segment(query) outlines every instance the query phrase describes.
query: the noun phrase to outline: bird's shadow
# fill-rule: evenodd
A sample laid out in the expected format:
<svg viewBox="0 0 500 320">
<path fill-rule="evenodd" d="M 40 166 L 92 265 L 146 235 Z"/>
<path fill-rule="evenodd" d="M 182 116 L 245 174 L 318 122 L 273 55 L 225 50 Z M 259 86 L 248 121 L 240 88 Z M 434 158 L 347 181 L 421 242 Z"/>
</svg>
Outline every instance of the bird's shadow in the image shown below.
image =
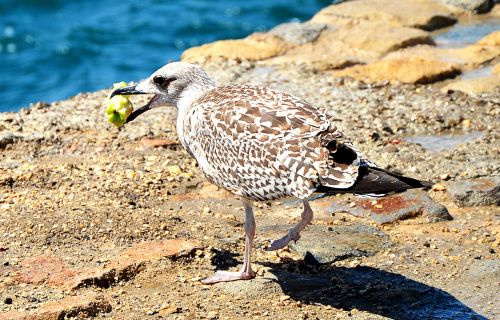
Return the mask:
<svg viewBox="0 0 500 320">
<path fill-rule="evenodd" d="M 390 318 L 403 320 L 424 319 L 472 319 L 483 320 L 487 319 L 461 302 L 452 295 L 442 290 L 408 278 L 402 275 L 366 266 L 360 266 L 351 268 L 322 265 L 308 253 L 302 261 L 284 261 L 284 263 L 262 263 L 275 278 L 276 282 L 281 286 L 282 290 L 294 300 L 307 304 L 316 304 L 329 305 L 335 308 L 347 310 L 357 309 Z M 226 250 L 219 250 L 213 249 L 212 264 L 223 270 L 238 265 L 237 255 Z"/>
<path fill-rule="evenodd" d="M 269 272 L 275 276 L 283 291 L 296 301 L 308 304 L 316 304 L 329 305 L 335 308 L 350 310 L 357 309 L 390 318 L 406 320 L 415 319 L 486 319 L 450 294 L 442 290 L 405 277 L 401 275 L 366 266 L 360 266 L 351 268 L 330 266 L 314 267 L 310 273 L 295 269 L 293 273 L 283 269 L 282 264 L 266 263 L 265 265 L 270 268 Z"/>
</svg>

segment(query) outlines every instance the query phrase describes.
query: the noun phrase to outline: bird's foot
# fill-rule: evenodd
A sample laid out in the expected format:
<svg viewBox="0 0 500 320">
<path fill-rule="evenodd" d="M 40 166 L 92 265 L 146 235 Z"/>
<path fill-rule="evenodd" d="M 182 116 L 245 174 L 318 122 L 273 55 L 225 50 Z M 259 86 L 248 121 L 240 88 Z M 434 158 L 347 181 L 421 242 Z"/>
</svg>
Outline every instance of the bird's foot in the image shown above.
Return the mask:
<svg viewBox="0 0 500 320">
<path fill-rule="evenodd" d="M 255 274 L 256 273 L 251 270 L 249 271 L 241 271 L 237 272 L 223 271 L 217 271 L 216 273 L 209 277 L 200 281 L 203 284 L 209 285 L 221 282 L 226 282 L 240 280 L 249 280 L 255 278 Z"/>
<path fill-rule="evenodd" d="M 273 251 L 281 249 L 285 247 L 290 242 L 293 240 L 295 242 L 299 240 L 301 238 L 300 233 L 291 231 L 287 233 L 287 235 L 277 240 L 272 241 L 270 245 L 266 250 L 269 251 Z"/>
</svg>

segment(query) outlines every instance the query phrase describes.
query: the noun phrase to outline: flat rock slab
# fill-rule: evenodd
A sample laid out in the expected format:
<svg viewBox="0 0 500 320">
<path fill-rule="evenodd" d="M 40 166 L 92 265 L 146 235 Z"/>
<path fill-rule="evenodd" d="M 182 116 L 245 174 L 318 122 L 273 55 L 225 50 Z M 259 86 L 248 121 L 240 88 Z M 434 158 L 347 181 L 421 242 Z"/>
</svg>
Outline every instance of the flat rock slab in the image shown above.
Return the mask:
<svg viewBox="0 0 500 320">
<path fill-rule="evenodd" d="M 500 205 L 500 177 L 490 177 L 486 178 L 476 179 L 448 182 L 448 191 L 454 202 L 461 207 L 481 206 L 496 205 Z"/>
<path fill-rule="evenodd" d="M 183 52 L 181 59 L 185 62 L 196 62 L 213 59 L 238 59 L 250 61 L 256 61 L 269 58 L 283 53 L 288 48 L 288 44 L 279 37 L 271 34 L 255 33 L 244 39 L 232 40 L 222 40 L 196 47 L 193 47 Z"/>
<path fill-rule="evenodd" d="M 40 285 L 45 284 L 50 286 L 73 290 L 84 287 L 94 286 L 107 288 L 119 281 L 126 281 L 132 278 L 145 269 L 146 263 L 156 261 L 162 258 L 174 258 L 188 254 L 194 250 L 199 244 L 194 242 L 177 240 L 166 240 L 158 242 L 146 242 L 137 244 L 126 250 L 102 267 L 77 269 L 68 267 L 61 258 L 54 256 L 38 256 L 25 259 L 20 263 L 20 267 L 13 271 L 11 278 L 14 283 L 20 283 Z"/>
<path fill-rule="evenodd" d="M 65 281 L 64 286 L 72 290 L 84 287 L 94 286 L 107 288 L 119 281 L 126 281 L 131 279 L 146 268 L 147 263 L 156 261 L 163 258 L 175 258 L 189 254 L 199 246 L 199 243 L 183 240 L 166 240 L 158 242 L 145 242 L 137 244 L 130 248 L 124 251 L 117 257 L 101 268 L 96 268 L 85 270 L 78 274 L 70 281 Z"/>
<path fill-rule="evenodd" d="M 335 33 L 329 32 L 324 35 L 314 42 L 305 44 L 294 48 L 286 52 L 286 54 L 262 61 L 264 65 L 278 66 L 289 65 L 295 66 L 297 65 L 306 66 L 311 69 L 320 71 L 322 70 L 337 69 L 358 64 L 364 61 L 370 61 L 376 58 L 375 54 L 356 49 L 334 38 Z"/>
<path fill-rule="evenodd" d="M 432 30 L 452 25 L 457 21 L 450 9 L 446 6 L 430 0 L 401 1 L 395 0 L 361 0 L 357 1 L 349 1 L 329 6 L 323 9 L 313 17 L 312 22 L 319 23 L 335 24 L 340 23 L 354 19 L 372 21 L 381 21 L 394 26 L 403 26 L 414 27 L 426 30 Z"/>
<path fill-rule="evenodd" d="M 309 226 L 301 234 L 301 239 L 295 243 L 291 242 L 290 246 L 293 250 L 304 256 L 309 252 L 319 263 L 330 263 L 339 260 L 354 257 L 367 256 L 372 255 L 390 246 L 391 244 L 390 240 L 383 232 L 376 228 L 362 224 L 354 225 L 329 226 L 313 225 Z"/>
<path fill-rule="evenodd" d="M 494 5 L 495 1 L 485 0 L 438 0 L 438 2 L 448 5 L 467 12 L 474 13 L 485 13 L 491 10 Z"/>
<path fill-rule="evenodd" d="M 56 320 L 70 318 L 85 318 L 94 317 L 101 313 L 109 313 L 112 309 L 111 305 L 102 295 L 87 294 L 89 295 L 71 296 L 61 300 L 48 302 L 43 304 L 38 308 L 33 311 L 29 312 L 10 311 L 5 313 L 0 313 L 0 320 Z"/>
<path fill-rule="evenodd" d="M 383 60 L 393 60 L 417 58 L 434 62 L 446 63 L 453 62 L 453 65 L 463 71 L 474 69 L 481 67 L 496 59 L 500 54 L 500 31 L 495 31 L 476 42 L 465 47 L 453 48 L 449 48 L 438 46 L 421 45 L 406 48 L 389 53 Z"/>
<path fill-rule="evenodd" d="M 444 93 L 448 93 L 458 91 L 463 92 L 470 95 L 478 95 L 482 93 L 492 93 L 500 91 L 500 76 L 490 76 L 488 77 L 483 77 L 470 79 L 466 79 L 455 81 L 443 87 L 441 90 Z"/>
<path fill-rule="evenodd" d="M 408 58 L 400 58 L 380 60 L 370 64 L 364 65 L 359 65 L 344 69 L 334 73 L 336 76 L 349 77 L 362 81 L 373 83 L 378 83 L 387 81 L 394 83 L 427 84 L 456 76 L 461 72 L 456 64 L 433 59 L 417 57 L 410 57 Z"/>
<path fill-rule="evenodd" d="M 234 296 L 243 297 L 251 297 L 253 298 L 266 296 L 271 295 L 279 294 L 284 295 L 282 288 L 278 285 L 276 276 L 271 273 L 267 273 L 263 276 L 258 276 L 251 280 L 246 281 L 242 281 L 224 282 L 215 284 L 214 287 L 220 289 L 226 293 Z"/>
<path fill-rule="evenodd" d="M 265 61 L 266 65 L 280 65 L 284 64 L 299 65 L 304 65 L 316 70 L 323 70 L 344 68 L 359 63 L 369 63 L 392 51 L 406 47 L 425 44 L 435 44 L 428 32 L 414 28 L 389 25 L 383 22 L 361 21 L 353 24 L 341 25 L 331 25 L 318 33 L 315 41 L 296 40 L 295 43 L 303 42 L 300 46 L 290 49 L 284 54 Z M 277 27 L 273 34 L 281 33 L 281 37 L 292 38 L 292 34 L 302 39 L 301 34 L 310 34 L 311 26 L 324 26 L 324 24 L 305 23 L 307 24 L 287 24 Z M 320 30 L 318 27 L 311 30 Z"/>
<path fill-rule="evenodd" d="M 399 220 L 403 220 L 411 218 L 420 217 L 418 221 L 428 223 L 451 220 L 452 219 L 446 207 L 436 202 L 424 191 L 415 189 L 404 192 L 379 198 L 366 198 L 350 195 L 335 197 L 325 197 L 311 202 L 314 210 L 319 211 L 319 217 L 323 217 L 340 212 L 345 212 L 360 217 L 368 218 L 378 223 L 383 224 L 392 223 Z"/>
<path fill-rule="evenodd" d="M 492 74 L 495 75 L 500 76 L 500 63 L 496 63 L 498 64 L 495 64 L 492 70 Z"/>
<path fill-rule="evenodd" d="M 287 42 L 294 45 L 303 45 L 303 44 L 315 41 L 319 36 L 323 30 L 327 29 L 327 25 L 323 24 L 309 23 L 305 23 L 292 22 L 288 23 L 281 24 L 270 30 L 269 33 L 278 36 L 283 39 Z"/>
<path fill-rule="evenodd" d="M 420 29 L 415 28 L 389 25 L 384 22 L 374 21 L 361 21 L 356 24 L 341 26 L 331 31 L 324 31 L 334 33 L 334 38 L 346 44 L 350 47 L 356 49 L 374 53 L 378 58 L 388 53 L 402 48 L 425 44 L 434 46 L 434 42 L 429 33 Z"/>
</svg>

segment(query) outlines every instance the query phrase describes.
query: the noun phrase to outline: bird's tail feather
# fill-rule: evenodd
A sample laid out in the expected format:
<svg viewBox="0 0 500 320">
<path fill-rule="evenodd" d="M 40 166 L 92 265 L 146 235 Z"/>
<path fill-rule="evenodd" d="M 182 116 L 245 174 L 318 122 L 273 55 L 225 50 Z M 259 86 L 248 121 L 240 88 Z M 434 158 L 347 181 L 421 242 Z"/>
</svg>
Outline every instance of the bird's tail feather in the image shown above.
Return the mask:
<svg viewBox="0 0 500 320">
<path fill-rule="evenodd" d="M 412 178 L 400 175 L 380 168 L 372 167 L 363 167 L 359 167 L 359 175 L 355 184 L 351 187 L 347 189 L 339 189 L 323 186 L 319 186 L 316 191 L 323 193 L 345 193 L 368 194 L 385 194 L 393 192 L 401 192 L 408 189 L 419 188 L 430 188 L 434 183 L 427 181 L 422 181 Z"/>
</svg>

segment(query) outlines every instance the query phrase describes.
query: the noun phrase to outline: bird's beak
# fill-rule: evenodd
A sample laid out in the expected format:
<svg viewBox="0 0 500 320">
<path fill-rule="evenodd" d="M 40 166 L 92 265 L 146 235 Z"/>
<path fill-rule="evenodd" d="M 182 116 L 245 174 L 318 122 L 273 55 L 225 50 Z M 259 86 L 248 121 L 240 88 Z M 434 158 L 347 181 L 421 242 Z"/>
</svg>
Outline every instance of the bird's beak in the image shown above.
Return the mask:
<svg viewBox="0 0 500 320">
<path fill-rule="evenodd" d="M 110 98 L 111 98 L 116 95 L 130 95 L 145 94 L 147 93 L 136 89 L 136 85 L 132 85 L 130 86 L 123 87 L 115 90 L 111 93 Z"/>
<path fill-rule="evenodd" d="M 119 88 L 115 90 L 111 93 L 110 98 L 116 95 L 130 95 L 147 94 L 149 93 L 139 90 L 137 90 L 137 86 L 135 85 Z M 140 108 L 133 111 L 126 120 L 125 123 L 131 122 L 141 114 L 151 109 L 153 104 L 157 98 L 156 94 L 147 104 Z"/>
</svg>

